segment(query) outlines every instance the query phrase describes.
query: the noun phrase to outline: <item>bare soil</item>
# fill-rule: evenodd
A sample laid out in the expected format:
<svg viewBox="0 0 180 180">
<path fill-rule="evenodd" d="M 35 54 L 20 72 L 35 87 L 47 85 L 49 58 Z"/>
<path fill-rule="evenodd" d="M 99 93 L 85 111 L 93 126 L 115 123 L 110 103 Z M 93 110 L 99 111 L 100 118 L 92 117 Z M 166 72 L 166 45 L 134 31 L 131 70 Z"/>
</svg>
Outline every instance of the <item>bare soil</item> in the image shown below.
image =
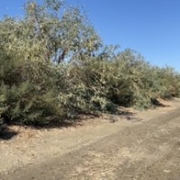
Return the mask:
<svg viewBox="0 0 180 180">
<path fill-rule="evenodd" d="M 127 113 L 120 115 L 104 115 L 100 118 L 93 118 L 80 122 L 75 126 L 61 128 L 41 129 L 35 129 L 27 127 L 12 126 L 9 135 L 0 139 L 0 179 L 9 180 L 28 180 L 32 179 L 43 180 L 41 179 L 50 180 L 180 180 L 180 99 L 176 99 L 172 101 L 161 101 L 162 106 L 151 110 L 141 112 L 126 108 L 122 110 Z"/>
</svg>

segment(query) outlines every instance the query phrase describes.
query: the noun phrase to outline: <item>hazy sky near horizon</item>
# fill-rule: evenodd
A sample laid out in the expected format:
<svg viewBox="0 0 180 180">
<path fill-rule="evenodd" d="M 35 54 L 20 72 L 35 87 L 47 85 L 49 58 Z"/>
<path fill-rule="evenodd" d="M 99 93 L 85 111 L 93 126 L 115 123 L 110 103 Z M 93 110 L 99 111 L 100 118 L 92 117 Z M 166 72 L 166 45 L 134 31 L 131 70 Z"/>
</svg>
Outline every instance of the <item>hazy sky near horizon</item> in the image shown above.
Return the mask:
<svg viewBox="0 0 180 180">
<path fill-rule="evenodd" d="M 77 0 L 66 0 L 67 3 L 73 5 L 78 5 L 82 6 L 86 12 L 88 17 L 96 30 L 99 33 L 105 44 L 116 44 L 120 45 L 121 49 L 130 48 L 139 52 L 144 56 L 146 60 L 152 63 L 152 64 L 161 66 L 168 65 L 173 67 L 180 72 L 180 0 Z M 3 15 L 8 15 L 12 16 L 21 17 L 23 13 L 22 6 L 27 0 L 19 0 L 15 1 L 11 0 L 0 0 L 0 17 L 3 17 Z M 43 0 L 36 0 L 41 1 Z"/>
</svg>

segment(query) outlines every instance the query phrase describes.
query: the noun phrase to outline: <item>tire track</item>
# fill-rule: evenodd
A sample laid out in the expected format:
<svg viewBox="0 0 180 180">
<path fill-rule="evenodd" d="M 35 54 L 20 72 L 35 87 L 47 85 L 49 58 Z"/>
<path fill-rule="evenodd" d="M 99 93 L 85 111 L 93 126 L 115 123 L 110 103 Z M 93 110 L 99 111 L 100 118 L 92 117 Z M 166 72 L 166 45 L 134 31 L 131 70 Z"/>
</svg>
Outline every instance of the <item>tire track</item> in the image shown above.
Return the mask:
<svg viewBox="0 0 180 180">
<path fill-rule="evenodd" d="M 136 179 L 140 180 L 146 177 L 145 179 L 150 180 L 150 177 L 156 177 L 153 179 L 163 176 L 161 170 L 157 171 L 156 176 L 152 174 L 154 169 L 161 169 L 165 161 L 169 157 L 169 162 L 174 161 L 176 156 L 180 156 L 177 150 L 179 147 L 178 142 L 179 144 L 178 137 L 180 140 L 180 127 L 175 125 L 180 123 L 180 111 L 179 109 L 167 115 L 139 124 L 134 124 L 130 127 L 127 127 L 123 130 L 109 136 L 90 145 L 56 158 L 49 160 L 45 163 L 38 165 L 28 166 L 11 173 L 9 175 L 2 177 L 6 180 L 27 180 L 34 179 L 39 180 L 43 179 L 60 180 L 94 180 L 98 179 L 113 180 L 118 179 L 129 180 Z M 149 173 L 149 177 L 144 175 Z M 172 153 L 174 149 L 175 153 Z"/>
</svg>

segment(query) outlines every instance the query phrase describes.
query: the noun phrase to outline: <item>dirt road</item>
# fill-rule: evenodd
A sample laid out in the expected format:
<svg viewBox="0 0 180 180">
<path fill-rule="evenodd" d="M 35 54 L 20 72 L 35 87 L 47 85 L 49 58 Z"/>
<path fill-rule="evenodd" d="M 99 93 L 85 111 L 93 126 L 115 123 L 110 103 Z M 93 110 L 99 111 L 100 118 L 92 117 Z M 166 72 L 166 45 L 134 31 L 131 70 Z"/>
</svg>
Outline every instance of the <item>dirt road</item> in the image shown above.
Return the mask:
<svg viewBox="0 0 180 180">
<path fill-rule="evenodd" d="M 141 121 L 133 123 L 117 130 L 118 124 L 114 123 L 112 126 L 116 127 L 115 131 L 89 144 L 53 158 L 47 158 L 47 160 L 42 163 L 30 165 L 18 169 L 5 175 L 1 175 L 0 179 L 9 180 L 33 180 L 31 179 L 40 180 L 179 180 L 180 178 L 180 109 L 177 109 L 170 113 L 162 115 L 147 121 Z"/>
</svg>

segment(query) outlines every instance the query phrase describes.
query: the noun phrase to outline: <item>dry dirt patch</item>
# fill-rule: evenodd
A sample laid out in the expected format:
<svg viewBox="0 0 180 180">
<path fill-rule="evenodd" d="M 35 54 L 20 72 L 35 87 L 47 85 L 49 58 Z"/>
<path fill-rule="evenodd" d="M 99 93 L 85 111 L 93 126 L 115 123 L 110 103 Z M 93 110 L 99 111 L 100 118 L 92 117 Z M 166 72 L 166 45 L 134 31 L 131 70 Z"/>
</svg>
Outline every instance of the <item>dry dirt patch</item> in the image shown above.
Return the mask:
<svg viewBox="0 0 180 180">
<path fill-rule="evenodd" d="M 41 163 L 46 161 L 47 157 L 51 158 L 65 154 L 72 151 L 80 148 L 85 147 L 91 144 L 115 133 L 126 127 L 132 126 L 134 124 L 142 123 L 159 116 L 163 114 L 168 114 L 180 106 L 180 99 L 176 99 L 172 101 L 162 101 L 160 102 L 166 106 L 160 107 L 146 111 L 141 112 L 130 108 L 128 109 L 124 108 L 123 110 L 134 116 L 130 115 L 114 116 L 104 115 L 100 118 L 87 119 L 78 124 L 77 126 L 65 128 L 38 129 L 27 127 L 13 126 L 9 128 L 13 131 L 18 133 L 12 138 L 8 140 L 0 140 L 0 150 L 1 154 L 0 159 L 0 173 L 8 173 L 9 171 L 13 171 L 21 167 L 28 165 Z M 118 154 L 124 153 L 123 157 L 131 155 L 127 149 L 125 149 Z M 100 158 L 107 155 L 102 153 L 97 154 Z M 94 156 L 92 151 L 89 156 Z"/>
</svg>

